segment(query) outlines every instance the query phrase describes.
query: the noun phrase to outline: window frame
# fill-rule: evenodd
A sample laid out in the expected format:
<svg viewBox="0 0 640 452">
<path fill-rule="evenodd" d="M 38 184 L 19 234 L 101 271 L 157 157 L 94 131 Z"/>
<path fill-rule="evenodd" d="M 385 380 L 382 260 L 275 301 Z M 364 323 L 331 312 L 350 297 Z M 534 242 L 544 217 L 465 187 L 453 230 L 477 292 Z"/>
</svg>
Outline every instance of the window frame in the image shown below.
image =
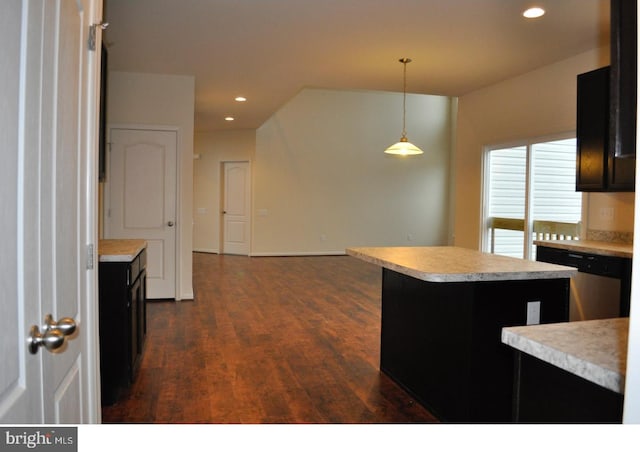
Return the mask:
<svg viewBox="0 0 640 452">
<path fill-rule="evenodd" d="M 531 216 L 532 203 L 531 188 L 534 155 L 532 151 L 534 145 L 543 143 L 577 138 L 574 131 L 516 140 L 483 146 L 481 169 L 480 227 L 479 236 L 480 251 L 491 252 L 491 232 L 489 227 L 490 187 L 490 153 L 495 150 L 519 147 L 525 147 L 527 156 L 525 174 L 524 239 L 523 259 L 531 259 L 533 248 L 532 242 L 533 232 L 533 220 Z M 583 192 L 581 206 L 581 222 L 586 218 L 585 214 L 586 204 L 585 194 Z"/>
</svg>

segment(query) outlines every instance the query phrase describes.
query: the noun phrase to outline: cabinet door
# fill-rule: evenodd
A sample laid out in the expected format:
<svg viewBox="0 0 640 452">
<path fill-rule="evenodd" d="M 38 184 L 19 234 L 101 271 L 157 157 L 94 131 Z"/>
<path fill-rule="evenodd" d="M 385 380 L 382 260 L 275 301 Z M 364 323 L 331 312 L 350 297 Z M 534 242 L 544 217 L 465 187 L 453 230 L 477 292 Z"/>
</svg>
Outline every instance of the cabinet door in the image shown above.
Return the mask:
<svg viewBox="0 0 640 452">
<path fill-rule="evenodd" d="M 140 353 L 138 341 L 139 333 L 139 323 L 140 289 L 140 279 L 138 278 L 131 287 L 130 292 L 129 321 L 129 330 L 130 334 L 129 341 L 129 379 L 133 383 L 139 363 Z"/>
<path fill-rule="evenodd" d="M 611 0 L 611 48 L 610 125 L 610 149 L 613 157 L 628 157 L 635 158 L 636 148 L 637 56 L 637 0 Z M 624 169 L 620 170 L 620 176 L 623 176 L 627 165 L 621 164 Z"/>
<path fill-rule="evenodd" d="M 138 325 L 137 330 L 136 344 L 139 362 L 141 360 L 146 336 L 146 273 L 143 269 L 138 279 L 136 299 L 138 304 L 137 311 L 137 321 Z"/>
<path fill-rule="evenodd" d="M 609 79 L 610 69 L 609 66 L 578 75 L 577 80 L 577 158 L 576 187 L 577 191 L 602 191 L 606 189 L 608 143 Z"/>
<path fill-rule="evenodd" d="M 608 191 L 635 191 L 636 140 L 637 64 L 637 0 L 611 0 L 611 62 L 609 132 Z"/>
</svg>

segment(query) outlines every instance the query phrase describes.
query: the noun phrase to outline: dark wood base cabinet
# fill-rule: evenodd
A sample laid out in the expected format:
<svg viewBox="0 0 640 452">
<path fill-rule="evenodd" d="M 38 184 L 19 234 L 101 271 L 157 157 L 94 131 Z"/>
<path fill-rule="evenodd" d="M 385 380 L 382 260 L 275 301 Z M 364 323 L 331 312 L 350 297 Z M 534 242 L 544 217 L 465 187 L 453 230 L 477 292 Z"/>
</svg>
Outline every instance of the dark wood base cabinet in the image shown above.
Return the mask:
<svg viewBox="0 0 640 452">
<path fill-rule="evenodd" d="M 621 423 L 623 411 L 624 396 L 620 394 L 595 384 L 591 382 L 525 353 L 515 351 L 515 377 L 513 418 L 515 422 L 524 423 Z"/>
<path fill-rule="evenodd" d="M 383 268 L 381 354 L 381 369 L 442 421 L 466 423 L 500 423 L 512 421 L 513 370 L 514 363 L 513 349 L 501 342 L 502 327 L 525 325 L 527 320 L 527 303 L 540 300 L 540 323 L 569 321 L 569 278 L 553 279 L 464 282 L 427 282 Z"/>
<path fill-rule="evenodd" d="M 143 249 L 131 262 L 99 262 L 99 305 L 100 320 L 99 325 L 102 405 L 110 405 L 116 402 L 121 391 L 129 386 L 135 378 L 143 353 L 146 335 L 146 250 Z"/>
</svg>

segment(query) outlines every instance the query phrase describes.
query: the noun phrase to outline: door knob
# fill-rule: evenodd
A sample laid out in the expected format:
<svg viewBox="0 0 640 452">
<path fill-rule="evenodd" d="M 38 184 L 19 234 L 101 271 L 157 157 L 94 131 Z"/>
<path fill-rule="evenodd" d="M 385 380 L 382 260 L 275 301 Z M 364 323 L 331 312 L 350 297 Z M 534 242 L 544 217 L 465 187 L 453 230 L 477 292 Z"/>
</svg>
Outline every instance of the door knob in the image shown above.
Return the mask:
<svg viewBox="0 0 640 452">
<path fill-rule="evenodd" d="M 73 318 L 67 317 L 62 318 L 56 322 L 50 313 L 45 316 L 45 325 L 43 329 L 46 331 L 57 330 L 61 332 L 65 336 L 70 336 L 75 332 L 76 328 L 76 324 Z"/>
<path fill-rule="evenodd" d="M 65 338 L 64 334 L 58 329 L 52 329 L 46 330 L 44 334 L 42 334 L 37 325 L 32 325 L 28 339 L 28 346 L 31 354 L 36 354 L 40 346 L 44 346 L 47 350 L 51 352 L 63 346 Z"/>
<path fill-rule="evenodd" d="M 66 336 L 70 336 L 75 332 L 77 327 L 73 318 L 68 317 L 64 317 L 57 321 L 54 320 L 51 314 L 46 314 L 42 333 L 39 327 L 35 325 L 31 327 L 28 339 L 28 346 L 31 354 L 36 354 L 40 346 L 44 346 L 47 350 L 51 352 L 63 346 L 65 341 Z"/>
<path fill-rule="evenodd" d="M 174 222 L 172 221 L 168 221 L 167 224 L 167 226 L 172 227 L 174 226 Z"/>
</svg>

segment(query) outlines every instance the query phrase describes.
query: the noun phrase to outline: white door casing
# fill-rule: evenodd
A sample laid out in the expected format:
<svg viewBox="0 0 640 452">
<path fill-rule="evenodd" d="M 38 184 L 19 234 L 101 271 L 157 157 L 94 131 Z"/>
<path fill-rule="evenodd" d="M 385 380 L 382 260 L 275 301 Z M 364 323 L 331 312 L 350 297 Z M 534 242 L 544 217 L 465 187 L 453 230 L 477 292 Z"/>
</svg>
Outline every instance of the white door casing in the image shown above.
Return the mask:
<svg viewBox="0 0 640 452">
<path fill-rule="evenodd" d="M 88 47 L 89 26 L 101 16 L 101 2 L 97 0 L 11 0 L 4 3 L 0 23 L 0 42 L 3 47 L 0 58 L 0 142 L 5 152 L 0 171 L 3 183 L 0 199 L 3 214 L 0 229 L 4 238 L 0 246 L 3 302 L 0 323 L 3 333 L 0 360 L 0 423 L 89 423 L 100 422 L 99 380 L 99 358 L 97 346 L 97 275 L 94 258 L 88 250 L 97 238 L 96 220 L 98 84 L 99 51 L 90 51 Z M 44 335 L 44 316 L 51 313 L 55 321 L 65 317 L 73 318 L 77 326 L 76 333 L 65 339 L 63 347 L 51 352 L 42 347 L 31 353 L 26 343 L 31 326 L 36 326 Z"/>
<path fill-rule="evenodd" d="M 222 233 L 223 239 L 222 254 L 249 255 L 250 251 L 251 176 L 249 162 L 223 162 L 223 229 Z"/>
<path fill-rule="evenodd" d="M 109 131 L 109 162 L 105 203 L 105 238 L 143 239 L 147 241 L 147 299 L 169 299 L 178 298 L 176 292 L 176 241 L 178 228 L 177 221 L 177 131 L 111 127 Z"/>
</svg>

